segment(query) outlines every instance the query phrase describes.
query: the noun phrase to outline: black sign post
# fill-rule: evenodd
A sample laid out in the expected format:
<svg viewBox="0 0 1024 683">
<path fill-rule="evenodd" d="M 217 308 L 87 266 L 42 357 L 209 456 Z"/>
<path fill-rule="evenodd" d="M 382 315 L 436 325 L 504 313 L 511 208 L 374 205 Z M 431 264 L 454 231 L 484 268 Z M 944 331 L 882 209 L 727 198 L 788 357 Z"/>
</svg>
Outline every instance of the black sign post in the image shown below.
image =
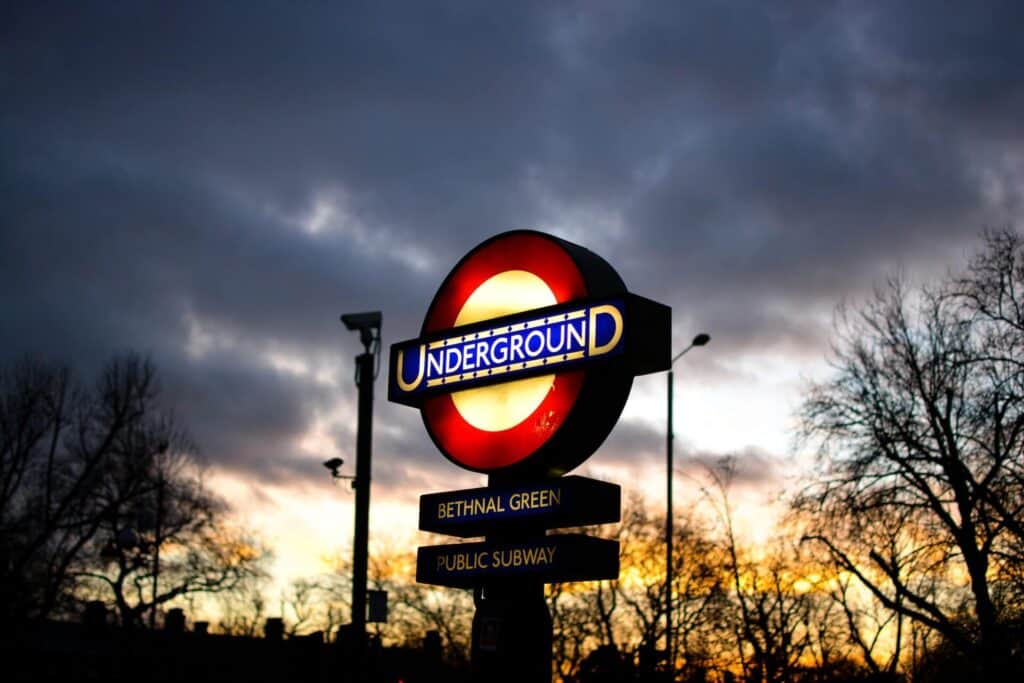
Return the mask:
<svg viewBox="0 0 1024 683">
<path fill-rule="evenodd" d="M 535 582 L 519 583 L 491 582 L 474 593 L 476 608 L 472 626 L 471 661 L 473 681 L 509 683 L 523 681 L 550 681 L 552 666 L 552 622 L 544 596 L 543 584 Z"/>
<path fill-rule="evenodd" d="M 544 595 L 544 583 L 613 579 L 619 575 L 619 542 L 577 534 L 546 534 L 546 529 L 615 522 L 620 518 L 620 486 L 581 477 L 563 477 L 518 484 L 496 484 L 483 488 L 424 495 L 420 502 L 420 529 L 464 537 L 486 535 L 485 541 L 420 547 L 417 554 L 417 582 L 459 588 L 473 588 L 476 611 L 473 622 L 472 659 L 474 681 L 549 681 L 551 668 L 552 625 Z"/>
<path fill-rule="evenodd" d="M 550 681 L 552 626 L 544 595 L 545 583 L 614 579 L 619 575 L 619 542 L 577 534 L 546 534 L 547 529 L 617 522 L 620 517 L 620 487 L 610 483 L 575 476 L 517 483 L 492 482 L 488 487 L 424 495 L 420 502 L 420 529 L 464 537 L 486 535 L 485 541 L 420 547 L 417 554 L 417 582 L 459 588 L 474 588 L 475 610 L 472 638 L 472 664 L 474 681 Z"/>
</svg>

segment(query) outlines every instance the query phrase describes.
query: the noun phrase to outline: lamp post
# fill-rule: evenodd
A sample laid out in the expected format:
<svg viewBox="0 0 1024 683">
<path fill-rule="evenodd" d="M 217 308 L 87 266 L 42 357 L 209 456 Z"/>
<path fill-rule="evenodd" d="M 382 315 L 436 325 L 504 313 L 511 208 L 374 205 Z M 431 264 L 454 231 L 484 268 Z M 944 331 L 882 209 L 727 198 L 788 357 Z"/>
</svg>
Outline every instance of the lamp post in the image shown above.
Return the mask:
<svg viewBox="0 0 1024 683">
<path fill-rule="evenodd" d="M 673 565 L 672 550 L 673 528 L 673 444 L 674 440 L 673 423 L 673 392 L 674 374 L 672 368 L 675 362 L 693 348 L 706 345 L 710 340 L 710 335 L 703 332 L 694 337 L 690 344 L 672 358 L 667 376 L 667 428 L 666 445 L 667 467 L 667 494 L 665 536 L 666 550 L 666 658 L 669 671 L 674 672 L 674 651 L 672 637 L 672 585 Z"/>
</svg>

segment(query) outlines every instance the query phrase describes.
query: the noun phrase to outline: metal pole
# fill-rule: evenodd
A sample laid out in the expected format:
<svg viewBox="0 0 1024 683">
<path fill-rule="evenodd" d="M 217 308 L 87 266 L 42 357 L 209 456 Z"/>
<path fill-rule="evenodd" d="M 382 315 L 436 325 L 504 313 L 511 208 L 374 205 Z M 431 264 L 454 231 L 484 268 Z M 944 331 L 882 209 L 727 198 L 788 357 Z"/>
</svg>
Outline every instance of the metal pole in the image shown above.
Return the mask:
<svg viewBox="0 0 1024 683">
<path fill-rule="evenodd" d="M 374 372 L 374 354 L 368 351 L 357 356 L 358 412 L 356 478 L 354 482 L 355 492 L 355 519 L 353 561 L 352 612 L 351 616 L 353 643 L 353 653 L 357 670 L 357 680 L 367 681 L 366 660 L 366 613 L 368 546 L 368 525 L 370 494 L 372 412 Z"/>
<path fill-rule="evenodd" d="M 157 500 L 157 505 L 154 535 L 154 546 L 153 565 L 152 570 L 153 574 L 153 578 L 151 599 L 152 603 L 149 617 L 149 625 L 151 631 L 155 630 L 155 620 L 157 607 L 158 587 L 158 581 L 160 569 L 160 547 L 162 540 L 162 522 L 164 486 L 164 479 L 162 470 L 160 470 L 158 475 Z"/>
<path fill-rule="evenodd" d="M 667 435 L 666 439 L 667 485 L 666 521 L 665 528 L 666 560 L 666 664 L 674 681 L 674 656 L 672 642 L 672 586 L 673 564 L 672 550 L 673 528 L 673 443 L 674 439 L 673 424 L 673 383 L 674 375 L 671 367 L 667 374 Z"/>
<path fill-rule="evenodd" d="M 673 415 L 673 395 L 674 377 L 672 365 L 693 348 L 706 345 L 712 338 L 706 333 L 701 333 L 693 338 L 691 344 L 672 357 L 667 375 L 667 428 L 666 432 L 667 492 L 665 539 L 666 547 L 666 647 L 667 668 L 673 681 L 675 674 L 674 667 L 675 663 L 674 642 L 672 638 L 672 608 L 673 604 L 672 593 L 673 560 L 672 553 L 673 527 L 673 444 L 674 438 Z"/>
</svg>

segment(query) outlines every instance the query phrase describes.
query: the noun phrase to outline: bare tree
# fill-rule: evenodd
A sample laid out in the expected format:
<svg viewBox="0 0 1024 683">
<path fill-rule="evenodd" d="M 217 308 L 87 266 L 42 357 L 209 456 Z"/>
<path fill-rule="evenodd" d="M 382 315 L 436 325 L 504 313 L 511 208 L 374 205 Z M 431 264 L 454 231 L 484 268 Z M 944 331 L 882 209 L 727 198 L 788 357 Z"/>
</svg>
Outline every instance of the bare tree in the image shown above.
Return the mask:
<svg viewBox="0 0 1024 683">
<path fill-rule="evenodd" d="M 664 518 L 652 513 L 639 496 L 631 496 L 626 500 L 620 525 L 583 528 L 579 532 L 618 539 L 620 544 L 620 579 L 613 581 L 587 582 L 549 587 L 547 595 L 553 622 L 556 670 L 567 679 L 578 675 L 589 655 L 600 648 L 602 660 L 617 656 L 628 668 L 637 663 L 648 670 L 666 665 L 663 657 L 665 608 L 664 553 Z M 676 517 L 673 551 L 676 570 L 672 578 L 674 636 L 681 666 L 676 666 L 684 677 L 697 677 L 710 666 L 725 605 L 723 556 L 705 528 L 695 515 L 679 512 Z"/>
<path fill-rule="evenodd" d="M 664 638 L 666 583 L 655 578 L 664 575 L 664 517 L 659 518 L 648 510 L 639 498 L 630 498 L 625 508 L 619 530 L 621 572 L 619 581 L 615 582 L 616 594 L 623 607 L 616 616 L 616 622 L 622 626 L 628 626 L 635 653 L 639 656 L 641 652 L 648 658 L 655 652 L 659 640 Z M 624 633 L 622 640 L 627 641 Z"/>
<path fill-rule="evenodd" d="M 1024 238 L 1012 230 L 1006 229 L 986 233 L 986 248 L 971 262 L 968 274 L 953 281 L 949 296 L 960 305 L 969 318 L 980 354 L 972 363 L 974 372 L 983 377 L 977 387 L 978 411 L 970 416 L 972 428 L 988 437 L 972 444 L 979 453 L 971 453 L 971 459 L 984 463 L 983 477 L 976 482 L 969 478 L 972 493 L 982 502 L 983 514 L 997 530 L 993 535 L 992 559 L 998 567 L 998 590 L 1012 592 L 1011 600 L 1019 606 L 1024 604 L 1024 510 L 1024 337 Z"/>
<path fill-rule="evenodd" d="M 367 587 L 388 592 L 388 614 L 386 623 L 367 624 L 383 643 L 419 647 L 427 631 L 437 631 L 441 637 L 445 658 L 459 667 L 468 663 L 473 604 L 471 592 L 415 583 L 415 552 L 406 545 L 378 538 L 370 550 Z M 294 582 L 285 599 L 289 619 L 305 628 L 317 628 L 329 634 L 334 633 L 339 625 L 350 622 L 351 566 L 350 553 L 343 552 L 328 558 L 332 571 Z"/>
<path fill-rule="evenodd" d="M 571 680 L 578 675 L 581 665 L 588 653 L 612 637 L 605 628 L 607 621 L 594 618 L 594 606 L 600 611 L 604 604 L 603 595 L 592 602 L 584 598 L 591 590 L 608 592 L 609 588 L 600 581 L 594 587 L 589 584 L 552 584 L 547 587 L 546 597 L 553 626 L 553 646 L 552 650 L 554 670 L 563 680 Z"/>
<path fill-rule="evenodd" d="M 440 634 L 445 660 L 458 667 L 465 667 L 469 661 L 471 628 L 474 609 L 471 591 L 415 583 L 415 553 L 410 549 L 391 544 L 378 544 L 370 555 L 371 583 L 375 589 L 388 591 L 389 617 L 387 635 L 400 644 L 419 646 L 428 631 L 436 631 Z"/>
<path fill-rule="evenodd" d="M 731 617 L 728 621 L 732 628 L 737 663 L 744 673 L 746 680 L 759 683 L 779 683 L 793 680 L 802 667 L 801 660 L 813 651 L 815 634 L 828 634 L 828 607 L 824 600 L 800 585 L 807 583 L 805 567 L 798 553 L 782 537 L 770 548 L 756 552 L 740 543 L 735 528 L 729 492 L 735 469 L 732 460 L 726 460 L 721 467 L 707 470 L 711 485 L 704 488 L 705 497 L 714 507 L 722 527 L 722 546 L 725 556 L 725 571 L 731 584 L 729 596 L 733 606 Z"/>
<path fill-rule="evenodd" d="M 827 574 L 829 595 L 841 612 L 845 628 L 828 639 L 829 645 L 834 648 L 846 642 L 855 646 L 861 660 L 874 676 L 878 677 L 884 674 L 895 676 L 899 665 L 904 642 L 903 625 L 903 614 L 885 608 L 869 596 L 861 595 L 860 587 L 855 578 L 843 569 L 840 564 L 832 562 Z M 845 652 L 841 656 L 850 657 Z"/>
<path fill-rule="evenodd" d="M 129 356 L 111 360 L 94 387 L 87 388 L 75 383 L 68 368 L 39 361 L 26 360 L 3 372 L 0 378 L 0 550 L 4 611 L 14 617 L 46 617 L 66 604 L 71 595 L 71 570 L 114 507 L 125 502 L 95 495 L 110 472 L 125 444 L 144 433 L 152 443 L 165 443 L 167 425 L 151 419 L 155 392 L 152 366 L 135 356 Z"/>
<path fill-rule="evenodd" d="M 674 650 L 682 661 L 673 663 L 673 676 L 680 675 L 683 680 L 701 680 L 720 658 L 721 625 L 726 621 L 729 608 L 727 572 L 727 556 L 714 538 L 712 528 L 692 512 L 677 512 L 674 525 L 673 546 L 674 566 L 672 611 Z"/>
<path fill-rule="evenodd" d="M 221 616 L 216 629 L 222 634 L 239 636 L 256 637 L 261 633 L 267 617 L 266 578 L 261 576 L 249 576 L 242 580 L 232 590 L 217 594 L 217 600 L 220 606 Z"/>
<path fill-rule="evenodd" d="M 317 581 L 307 578 L 299 578 L 294 580 L 282 591 L 280 611 L 285 622 L 286 632 L 289 637 L 299 636 L 317 630 L 325 632 L 330 636 L 331 621 L 323 612 L 323 607 L 329 609 L 329 601 L 324 599 L 322 588 Z"/>
<path fill-rule="evenodd" d="M 1021 474 L 1024 463 L 1024 398 L 1021 357 L 1024 341 L 1022 245 L 1018 235 L 1005 231 L 987 235 L 984 248 L 965 273 L 936 286 L 911 290 L 898 278 L 891 279 L 860 311 L 840 310 L 833 353 L 834 377 L 812 387 L 802 409 L 804 435 L 819 446 L 819 466 L 814 479 L 793 504 L 816 519 L 817 532 L 807 535 L 888 608 L 936 631 L 976 662 L 984 674 L 1003 675 L 1012 666 L 1007 617 L 1021 606 L 1006 597 L 1021 565 L 1022 517 Z M 880 544 L 879 525 L 900 530 L 899 552 Z"/>
<path fill-rule="evenodd" d="M 110 599 L 125 624 L 136 624 L 147 610 L 155 616 L 155 607 L 189 594 L 229 589 L 243 574 L 257 570 L 261 551 L 240 532 L 224 525 L 224 505 L 205 488 L 191 442 L 169 413 L 158 407 L 156 374 L 151 363 L 133 354 L 110 360 L 93 388 L 76 384 L 67 368 L 36 361 L 24 361 L 0 375 L 0 548 L 3 610 L 15 618 L 46 617 L 82 598 Z"/>
<path fill-rule="evenodd" d="M 148 614 L 150 627 L 154 626 L 156 613 L 164 604 L 199 594 L 214 594 L 232 590 L 246 579 L 263 573 L 262 561 L 267 553 L 258 542 L 225 520 L 226 505 L 207 490 L 200 470 L 187 452 L 165 449 L 152 455 L 148 467 L 140 467 L 140 450 L 125 451 L 131 459 L 111 487 L 114 500 L 124 502 L 111 504 L 100 526 L 100 533 L 81 558 L 74 576 L 87 585 L 99 588 L 98 596 L 110 595 L 123 626 L 141 625 Z M 136 491 L 134 496 L 123 495 L 125 489 Z"/>
</svg>

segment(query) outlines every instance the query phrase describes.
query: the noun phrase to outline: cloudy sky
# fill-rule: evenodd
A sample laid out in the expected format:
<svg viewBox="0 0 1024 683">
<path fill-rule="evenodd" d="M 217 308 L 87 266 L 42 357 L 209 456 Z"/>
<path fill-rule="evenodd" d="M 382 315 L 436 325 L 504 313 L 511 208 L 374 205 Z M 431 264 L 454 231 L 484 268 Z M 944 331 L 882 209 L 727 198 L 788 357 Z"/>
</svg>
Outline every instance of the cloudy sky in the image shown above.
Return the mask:
<svg viewBox="0 0 1024 683">
<path fill-rule="evenodd" d="M 0 362 L 29 353 L 70 363 L 87 375 L 117 350 L 148 352 L 161 371 L 165 398 L 198 439 L 217 488 L 277 547 L 280 575 L 303 573 L 350 538 L 353 495 L 330 481 L 319 462 L 335 455 L 354 461 L 355 389 L 351 377 L 359 340 L 337 322 L 342 311 L 383 310 L 385 345 L 415 336 L 433 292 L 460 256 L 489 235 L 524 226 L 556 233 L 606 256 L 633 291 L 672 305 L 677 348 L 699 331 L 711 332 L 713 343 L 679 361 L 676 422 L 682 476 L 722 454 L 738 454 L 751 488 L 766 492 L 793 473 L 792 413 L 804 384 L 824 373 L 832 308 L 843 298 L 855 300 L 897 266 L 924 279 L 964 260 L 984 226 L 1019 225 L 1024 206 L 1024 8 L 1019 3 L 721 2 L 308 2 L 127 3 L 4 3 L 0 27 Z M 414 409 L 377 401 L 372 525 L 379 537 L 413 531 L 418 494 L 482 482 L 445 461 L 433 448 Z M 663 475 L 664 376 L 639 378 L 617 431 L 581 471 L 630 484 L 658 505 Z"/>
</svg>

